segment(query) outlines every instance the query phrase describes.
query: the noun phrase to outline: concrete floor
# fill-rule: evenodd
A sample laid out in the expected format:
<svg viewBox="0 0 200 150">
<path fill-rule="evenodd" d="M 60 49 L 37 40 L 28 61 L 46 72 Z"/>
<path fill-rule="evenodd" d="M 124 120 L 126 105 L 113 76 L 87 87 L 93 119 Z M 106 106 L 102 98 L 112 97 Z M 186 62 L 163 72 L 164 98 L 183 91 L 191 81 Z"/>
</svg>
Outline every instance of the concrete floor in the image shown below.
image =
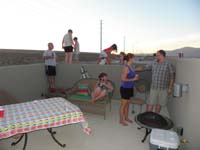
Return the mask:
<svg viewBox="0 0 200 150">
<path fill-rule="evenodd" d="M 142 139 L 145 133 L 144 129 L 139 131 L 135 122 L 133 124 L 129 124 L 129 126 L 123 126 L 119 124 L 119 116 L 118 114 L 120 103 L 115 100 L 112 104 L 112 112 L 107 112 L 107 118 L 105 121 L 102 116 L 85 113 L 86 120 L 88 121 L 91 128 L 94 133 L 90 136 L 83 132 L 80 125 L 78 124 L 65 126 L 53 129 L 57 132 L 56 136 L 61 143 L 65 143 L 67 145 L 66 148 L 62 148 L 55 143 L 48 132 L 44 130 L 32 132 L 28 134 L 28 142 L 26 150 L 149 150 L 149 139 L 148 137 L 145 143 L 141 143 L 141 139 Z M 10 138 L 6 139 L 0 141 L 0 150 L 22 150 L 23 146 L 23 142 L 22 142 L 15 146 L 10 146 L 14 139 Z M 130 112 L 130 118 L 134 119 L 134 115 Z M 137 110 L 137 107 L 134 108 Z"/>
</svg>

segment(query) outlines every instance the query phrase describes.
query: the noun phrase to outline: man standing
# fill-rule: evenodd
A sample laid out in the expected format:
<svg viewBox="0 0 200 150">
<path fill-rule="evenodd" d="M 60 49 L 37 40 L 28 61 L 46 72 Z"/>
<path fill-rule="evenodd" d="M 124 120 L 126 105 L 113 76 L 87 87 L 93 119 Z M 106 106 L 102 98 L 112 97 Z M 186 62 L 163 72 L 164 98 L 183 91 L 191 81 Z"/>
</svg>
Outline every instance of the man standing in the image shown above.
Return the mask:
<svg viewBox="0 0 200 150">
<path fill-rule="evenodd" d="M 161 109 L 162 106 L 166 106 L 168 99 L 168 95 L 172 94 L 173 87 L 174 81 L 174 70 L 172 65 L 170 62 L 166 61 L 166 52 L 163 50 L 159 50 L 156 54 L 156 61 L 151 65 L 152 69 L 152 81 L 150 93 L 150 97 L 149 101 L 147 105 L 147 111 L 153 111 L 155 107 L 155 112 L 158 113 L 160 113 Z"/>
<path fill-rule="evenodd" d="M 56 86 L 55 88 L 55 84 L 56 68 L 56 57 L 57 57 L 54 51 L 52 51 L 54 47 L 53 43 L 48 43 L 48 50 L 46 50 L 43 54 L 43 58 L 45 61 L 45 70 L 47 77 L 48 75 L 49 90 L 51 90 L 51 91 L 55 90 Z"/>
</svg>

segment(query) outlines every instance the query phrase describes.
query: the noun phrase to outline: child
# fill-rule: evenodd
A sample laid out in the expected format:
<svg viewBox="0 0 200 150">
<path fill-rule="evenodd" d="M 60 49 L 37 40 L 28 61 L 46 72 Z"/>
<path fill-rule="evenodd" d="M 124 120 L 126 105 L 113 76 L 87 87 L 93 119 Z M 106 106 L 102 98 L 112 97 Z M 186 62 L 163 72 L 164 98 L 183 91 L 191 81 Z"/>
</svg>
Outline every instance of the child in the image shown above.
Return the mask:
<svg viewBox="0 0 200 150">
<path fill-rule="evenodd" d="M 97 64 L 103 65 L 107 64 L 111 64 L 110 56 L 112 51 L 116 51 L 117 53 L 117 46 L 118 45 L 114 44 L 109 47 L 103 50 L 100 54 L 98 59 Z"/>
<path fill-rule="evenodd" d="M 74 52 L 75 56 L 74 57 L 75 61 L 79 62 L 79 53 L 80 55 L 79 45 L 78 38 L 76 37 L 74 37 L 73 41 L 74 39 Z"/>
<path fill-rule="evenodd" d="M 46 50 L 43 54 L 43 58 L 45 61 L 45 70 L 48 80 L 49 85 L 49 89 L 53 92 L 54 91 L 56 87 L 55 86 L 56 67 L 56 59 L 57 57 L 55 52 L 53 51 L 54 47 L 53 43 L 48 43 L 48 50 Z"/>
<path fill-rule="evenodd" d="M 125 54 L 124 52 L 120 52 L 120 64 L 122 65 L 126 64 L 126 61 L 124 60 Z"/>
<path fill-rule="evenodd" d="M 113 86 L 112 86 L 111 82 L 108 81 L 108 77 L 106 73 L 100 73 L 99 77 L 99 81 L 98 81 L 96 86 L 93 92 L 92 93 L 92 98 L 91 102 L 93 103 L 102 98 L 106 95 L 108 91 L 112 91 L 113 90 Z"/>
</svg>

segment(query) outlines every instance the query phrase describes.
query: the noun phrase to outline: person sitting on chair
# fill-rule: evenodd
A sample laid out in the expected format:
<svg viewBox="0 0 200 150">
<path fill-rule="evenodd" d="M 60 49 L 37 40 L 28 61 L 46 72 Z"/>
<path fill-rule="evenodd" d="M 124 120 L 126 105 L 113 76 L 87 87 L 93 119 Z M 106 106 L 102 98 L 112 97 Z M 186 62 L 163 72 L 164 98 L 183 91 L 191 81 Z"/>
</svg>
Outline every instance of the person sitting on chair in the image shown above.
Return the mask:
<svg viewBox="0 0 200 150">
<path fill-rule="evenodd" d="M 113 90 L 113 86 L 112 86 L 111 82 L 108 81 L 108 77 L 107 74 L 102 72 L 103 73 L 100 73 L 99 77 L 99 81 L 98 81 L 94 90 L 92 93 L 92 98 L 91 102 L 93 103 L 97 101 L 98 100 L 99 100 L 104 97 L 107 93 L 108 92 Z"/>
</svg>

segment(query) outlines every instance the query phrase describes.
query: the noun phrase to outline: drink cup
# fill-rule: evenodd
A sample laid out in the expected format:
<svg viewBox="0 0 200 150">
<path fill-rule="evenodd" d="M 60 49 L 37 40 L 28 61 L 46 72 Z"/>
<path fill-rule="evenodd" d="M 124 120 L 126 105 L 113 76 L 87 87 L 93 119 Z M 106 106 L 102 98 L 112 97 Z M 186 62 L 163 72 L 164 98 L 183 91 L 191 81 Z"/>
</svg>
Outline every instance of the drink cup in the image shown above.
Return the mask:
<svg viewBox="0 0 200 150">
<path fill-rule="evenodd" d="M 0 109 L 0 118 L 4 118 L 4 109 Z"/>
</svg>

